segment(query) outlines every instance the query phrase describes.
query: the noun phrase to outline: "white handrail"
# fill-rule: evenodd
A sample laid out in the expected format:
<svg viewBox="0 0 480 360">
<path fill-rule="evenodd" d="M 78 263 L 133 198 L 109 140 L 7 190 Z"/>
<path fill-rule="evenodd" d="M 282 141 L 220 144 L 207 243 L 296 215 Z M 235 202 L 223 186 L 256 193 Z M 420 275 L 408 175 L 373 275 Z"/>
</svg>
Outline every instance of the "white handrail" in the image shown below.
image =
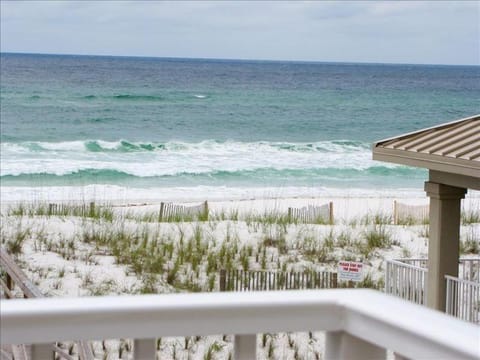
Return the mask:
<svg viewBox="0 0 480 360">
<path fill-rule="evenodd" d="M 2 344 L 17 343 L 43 343 L 66 340 L 86 340 L 110 338 L 126 338 L 145 339 L 164 336 L 179 336 L 225 334 L 241 335 L 267 332 L 316 331 L 343 332 L 380 347 L 392 350 L 404 356 L 414 358 L 437 358 L 478 359 L 480 352 L 478 345 L 480 330 L 476 326 L 453 318 L 441 313 L 371 290 L 357 289 L 319 290 L 236 293 L 209 293 L 78 298 L 56 298 L 2 301 L 0 309 L 0 340 Z"/>
<path fill-rule="evenodd" d="M 413 269 L 424 272 L 427 272 L 428 270 L 427 268 L 415 265 L 412 265 L 410 262 L 424 261 L 426 259 L 406 259 L 406 261 L 400 259 L 397 259 L 393 260 L 386 260 L 392 263 L 397 264 L 400 266 L 407 268 Z"/>
<path fill-rule="evenodd" d="M 406 262 L 422 261 L 426 261 L 429 259 L 425 258 L 400 258 L 396 259 L 392 259 L 393 261 Z"/>
<path fill-rule="evenodd" d="M 457 282 L 460 282 L 467 285 L 478 286 L 480 286 L 480 283 L 476 281 L 467 280 L 458 278 L 453 276 L 447 275 L 445 275 L 445 279 Z"/>
</svg>

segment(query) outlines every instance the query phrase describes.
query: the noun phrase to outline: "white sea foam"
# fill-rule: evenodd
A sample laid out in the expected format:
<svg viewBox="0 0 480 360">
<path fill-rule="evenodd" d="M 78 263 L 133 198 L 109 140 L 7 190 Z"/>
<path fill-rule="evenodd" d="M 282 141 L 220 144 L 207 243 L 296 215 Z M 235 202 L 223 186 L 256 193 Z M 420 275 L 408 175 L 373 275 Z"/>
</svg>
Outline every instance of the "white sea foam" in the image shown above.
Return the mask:
<svg viewBox="0 0 480 360">
<path fill-rule="evenodd" d="M 371 160 L 371 151 L 367 144 L 329 141 L 313 143 L 247 142 L 226 141 L 220 142 L 209 140 L 197 143 L 169 142 L 163 144 L 147 143 L 131 143 L 124 141 L 98 141 L 77 141 L 53 143 L 44 142 L 15 144 L 10 142 L 1 144 L 2 153 L 0 175 L 36 174 L 43 173 L 59 175 L 71 174 L 83 170 L 113 170 L 140 177 L 160 176 L 180 174 L 202 174 L 216 172 L 254 171 L 258 169 L 292 170 L 311 169 L 345 169 L 364 170 L 379 164 Z M 383 167 L 395 168 L 395 165 L 382 164 Z"/>
</svg>

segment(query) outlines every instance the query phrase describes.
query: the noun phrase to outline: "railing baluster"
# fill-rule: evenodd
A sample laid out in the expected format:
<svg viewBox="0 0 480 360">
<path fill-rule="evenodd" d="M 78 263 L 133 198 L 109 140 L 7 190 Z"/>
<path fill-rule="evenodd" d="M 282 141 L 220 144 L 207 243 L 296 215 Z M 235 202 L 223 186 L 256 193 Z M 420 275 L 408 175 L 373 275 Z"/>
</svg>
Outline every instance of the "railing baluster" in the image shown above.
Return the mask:
<svg viewBox="0 0 480 360">
<path fill-rule="evenodd" d="M 461 313 L 460 304 L 460 287 L 458 282 L 454 282 L 453 289 L 453 302 L 454 316 L 459 317 L 460 313 Z"/>
<path fill-rule="evenodd" d="M 424 304 L 424 299 L 425 295 L 424 290 L 426 288 L 424 278 L 425 280 L 425 274 L 426 273 L 422 272 L 420 278 L 420 282 L 418 292 L 419 290 L 419 304 Z"/>
<path fill-rule="evenodd" d="M 405 298 L 405 280 L 404 282 L 405 267 L 402 267 L 400 270 L 400 294 L 401 298 Z"/>
<path fill-rule="evenodd" d="M 466 290 L 466 299 L 465 303 L 466 311 L 466 319 L 467 321 L 471 321 L 471 315 L 470 317 L 471 309 L 471 294 L 473 289 L 468 287 L 469 286 L 464 285 Z"/>
<path fill-rule="evenodd" d="M 386 359 L 386 350 L 342 331 L 338 331 L 336 332 L 327 332 L 325 339 L 325 360 L 352 359 Z"/>
<path fill-rule="evenodd" d="M 398 267 L 396 266 L 394 267 L 393 282 L 394 285 L 393 294 L 396 296 L 400 295 L 397 293 L 398 289 L 398 280 L 399 282 L 398 275 Z"/>
<path fill-rule="evenodd" d="M 234 360 L 249 360 L 256 359 L 256 347 L 257 349 L 256 340 L 256 334 L 250 334 L 246 335 L 235 335 L 234 353 L 235 353 Z"/>
<path fill-rule="evenodd" d="M 134 339 L 134 360 L 155 360 L 156 356 L 156 343 L 155 339 Z"/>
<path fill-rule="evenodd" d="M 425 262 L 415 259 L 405 259 L 403 260 L 388 260 L 386 266 L 385 292 L 415 303 L 425 305 L 426 301 L 426 294 L 425 279 L 427 270 L 423 266 Z"/>
<path fill-rule="evenodd" d="M 476 287 L 475 286 L 474 290 L 477 294 L 475 297 L 476 301 L 475 299 L 476 302 L 473 307 L 473 312 L 475 315 L 474 321 L 477 322 L 480 320 L 478 317 L 479 310 L 480 304 L 480 286 Z"/>
<path fill-rule="evenodd" d="M 390 287 L 391 269 L 391 263 L 387 261 L 386 264 L 386 270 L 385 287 L 385 293 L 390 294 Z"/>
<path fill-rule="evenodd" d="M 412 288 L 412 283 L 413 273 L 412 269 L 409 268 L 407 269 L 408 273 L 408 281 L 408 298 L 411 302 L 413 300 L 412 293 L 413 293 Z"/>
<path fill-rule="evenodd" d="M 406 357 L 405 357 L 402 355 L 398 353 L 395 353 L 394 351 L 393 355 L 393 359 L 396 360 L 410 360 Z"/>
<path fill-rule="evenodd" d="M 447 278 L 446 281 L 446 312 L 447 314 L 451 314 L 451 284 L 450 279 Z"/>
<path fill-rule="evenodd" d="M 478 323 L 478 312 L 480 304 L 479 302 L 480 296 L 480 283 L 473 281 L 466 280 L 453 277 L 447 275 L 446 277 L 447 285 L 446 312 L 454 316 L 469 322 Z"/>
<path fill-rule="evenodd" d="M 33 360 L 52 360 L 54 359 L 54 355 L 53 351 L 52 344 L 35 344 L 31 345 L 31 355 L 30 359 Z"/>
<path fill-rule="evenodd" d="M 419 274 L 418 271 L 414 271 L 413 274 L 413 278 L 412 282 L 413 286 L 413 292 L 412 290 L 413 296 L 413 301 L 414 303 L 418 303 L 418 290 L 417 292 L 418 286 L 418 278 Z"/>
</svg>

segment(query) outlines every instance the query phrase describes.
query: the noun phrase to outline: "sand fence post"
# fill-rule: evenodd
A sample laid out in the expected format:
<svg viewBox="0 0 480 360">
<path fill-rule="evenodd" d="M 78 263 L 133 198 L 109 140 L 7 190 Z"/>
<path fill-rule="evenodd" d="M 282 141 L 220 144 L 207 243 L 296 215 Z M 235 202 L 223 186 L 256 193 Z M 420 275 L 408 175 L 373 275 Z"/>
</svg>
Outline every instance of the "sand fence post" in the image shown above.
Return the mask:
<svg viewBox="0 0 480 360">
<path fill-rule="evenodd" d="M 333 202 L 329 202 L 329 219 L 330 225 L 333 225 L 334 223 L 333 206 Z"/>
<path fill-rule="evenodd" d="M 397 201 L 395 199 L 393 202 L 393 217 L 394 225 L 397 225 L 398 223 L 397 205 Z"/>
<path fill-rule="evenodd" d="M 159 213 L 158 222 L 161 222 L 163 218 L 164 206 L 165 206 L 164 202 L 161 202 L 160 207 Z"/>
<path fill-rule="evenodd" d="M 337 273 L 332 273 L 331 280 L 331 288 L 338 288 L 338 277 Z"/>
<path fill-rule="evenodd" d="M 225 269 L 221 269 L 220 271 L 219 282 L 219 288 L 221 292 L 227 291 L 226 290 L 226 271 Z"/>
<path fill-rule="evenodd" d="M 204 221 L 208 221 L 209 213 L 208 201 L 206 200 L 204 203 Z"/>
<path fill-rule="evenodd" d="M 90 202 L 89 207 L 89 217 L 95 217 L 95 202 Z"/>
</svg>

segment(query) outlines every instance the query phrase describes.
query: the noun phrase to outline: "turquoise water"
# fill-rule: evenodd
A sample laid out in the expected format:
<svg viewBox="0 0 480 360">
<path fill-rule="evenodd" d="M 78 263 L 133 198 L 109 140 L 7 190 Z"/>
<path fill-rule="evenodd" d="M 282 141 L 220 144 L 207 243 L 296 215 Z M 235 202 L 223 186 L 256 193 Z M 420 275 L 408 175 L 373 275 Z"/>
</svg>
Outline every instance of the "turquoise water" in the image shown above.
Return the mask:
<svg viewBox="0 0 480 360">
<path fill-rule="evenodd" d="M 378 189 L 421 188 L 425 177 L 425 171 L 371 161 L 371 146 L 373 141 L 478 113 L 480 94 L 480 67 L 234 61 L 77 56 L 1 54 L 1 164 L 0 173 L 3 191 L 20 187 L 111 185 L 130 188 L 217 187 L 241 188 L 306 187 Z"/>
</svg>

